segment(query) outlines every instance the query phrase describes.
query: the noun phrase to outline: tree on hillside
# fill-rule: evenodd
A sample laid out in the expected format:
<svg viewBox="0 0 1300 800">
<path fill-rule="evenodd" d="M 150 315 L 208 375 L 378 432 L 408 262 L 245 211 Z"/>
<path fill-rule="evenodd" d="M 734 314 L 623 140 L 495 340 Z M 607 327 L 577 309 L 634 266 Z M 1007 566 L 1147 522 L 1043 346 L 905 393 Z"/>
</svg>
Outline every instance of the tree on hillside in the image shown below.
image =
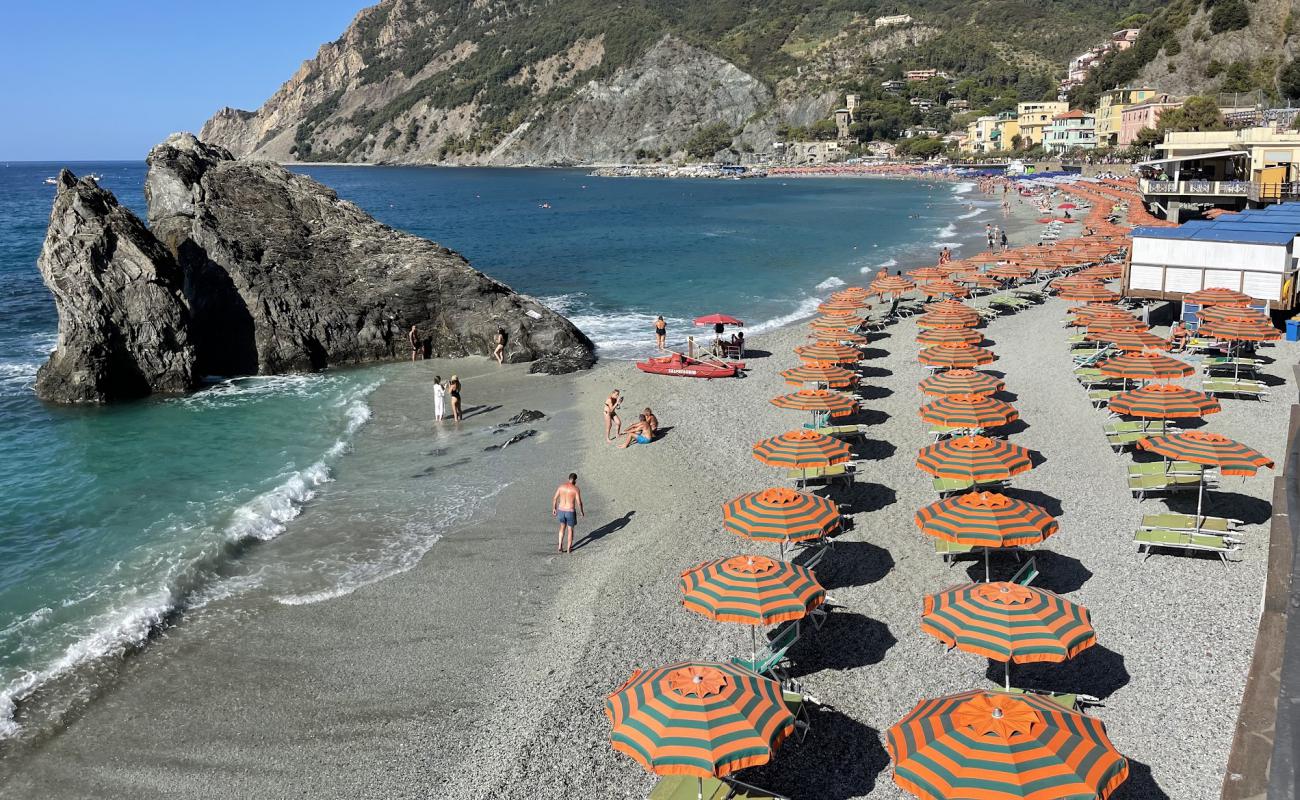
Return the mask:
<svg viewBox="0 0 1300 800">
<path fill-rule="evenodd" d="M 1278 73 L 1277 82 L 1278 91 L 1281 97 L 1291 100 L 1300 99 L 1300 59 L 1292 59 L 1284 65 Z"/>
<path fill-rule="evenodd" d="M 1160 116 L 1157 129 L 1162 135 L 1167 131 L 1202 131 L 1225 130 L 1227 126 L 1223 116 L 1214 99 L 1207 96 L 1195 96 L 1187 99 L 1180 108 L 1166 110 Z"/>
<path fill-rule="evenodd" d="M 1133 143 L 1134 146 L 1148 149 L 1153 147 L 1163 140 L 1163 134 L 1155 129 L 1148 127 L 1144 127 L 1136 133 Z"/>
<path fill-rule="evenodd" d="M 1234 61 L 1226 69 L 1220 87 L 1220 91 L 1237 93 L 1244 92 L 1249 92 L 1255 89 L 1255 79 L 1250 64 L 1245 61 Z"/>
<path fill-rule="evenodd" d="M 685 147 L 687 153 L 694 158 L 709 158 L 719 151 L 730 147 L 733 139 L 733 133 L 730 127 L 725 123 L 720 122 L 698 128 L 692 133 Z"/>
<path fill-rule="evenodd" d="M 1219 33 L 1242 29 L 1248 26 L 1250 22 L 1249 10 L 1244 0 L 1215 0 L 1211 14 L 1209 26 L 1212 33 Z"/>
</svg>

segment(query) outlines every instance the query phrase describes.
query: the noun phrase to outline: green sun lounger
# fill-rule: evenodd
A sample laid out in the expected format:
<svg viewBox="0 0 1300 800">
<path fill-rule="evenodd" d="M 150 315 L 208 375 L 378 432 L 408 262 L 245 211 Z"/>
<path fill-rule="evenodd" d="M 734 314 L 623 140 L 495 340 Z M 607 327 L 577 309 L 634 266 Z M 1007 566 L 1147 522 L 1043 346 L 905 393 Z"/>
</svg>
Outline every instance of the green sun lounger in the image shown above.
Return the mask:
<svg viewBox="0 0 1300 800">
<path fill-rule="evenodd" d="M 827 436 L 844 439 L 862 439 L 865 435 L 865 426 L 855 425 L 836 425 L 816 428 L 810 428 L 815 432 Z"/>
<path fill-rule="evenodd" d="M 1203 465 L 1185 461 L 1174 461 L 1170 462 L 1159 461 L 1132 464 L 1128 466 L 1128 475 L 1162 475 L 1171 473 L 1176 474 L 1191 474 L 1200 475 L 1204 473 L 1205 469 Z"/>
<path fill-rule="evenodd" d="M 1075 369 L 1073 373 L 1077 380 L 1082 384 L 1087 383 L 1106 378 L 1101 372 L 1099 368 L 1091 367 L 1081 367 Z"/>
<path fill-rule="evenodd" d="M 1160 492 L 1189 491 L 1199 488 L 1203 481 L 1203 474 L 1174 473 L 1172 474 L 1141 474 L 1128 476 L 1128 487 L 1135 498 L 1143 501 L 1148 493 Z"/>
<path fill-rule="evenodd" d="M 1262 400 L 1268 395 L 1265 384 L 1256 380 L 1234 380 L 1227 378 L 1208 378 L 1202 381 L 1202 392 L 1213 395 L 1231 395 L 1241 397 L 1251 397 Z"/>
<path fill-rule="evenodd" d="M 989 490 L 999 490 L 1008 486 L 1008 481 L 1004 480 L 988 481 L 973 481 L 962 479 L 934 478 L 932 482 L 933 489 L 942 496 L 964 492 L 972 489 Z"/>
<path fill-rule="evenodd" d="M 1040 573 L 1036 563 L 1036 557 L 1030 557 L 1012 577 L 1009 582 L 1024 586 L 1030 586 Z"/>
<path fill-rule="evenodd" d="M 1095 701 L 1095 699 L 1087 695 L 1081 695 L 1074 693 L 1064 693 L 1045 691 L 1020 689 L 1015 687 L 1007 688 L 1000 687 L 993 690 L 1011 694 L 1032 694 L 1049 700 L 1067 710 L 1074 711 L 1080 711 L 1079 700 L 1085 698 Z"/>
<path fill-rule="evenodd" d="M 941 556 L 945 564 L 951 566 L 956 560 L 958 556 L 965 555 L 973 552 L 975 548 L 970 546 L 953 543 L 939 538 L 934 538 L 934 551 Z"/>
<path fill-rule="evenodd" d="M 1140 527 L 1144 529 L 1161 529 L 1177 531 L 1200 531 L 1218 534 L 1229 534 L 1241 532 L 1244 522 L 1228 518 L 1209 517 L 1166 512 L 1156 514 L 1144 515 Z"/>
<path fill-rule="evenodd" d="M 1099 408 L 1104 405 L 1108 404 L 1109 400 L 1115 396 L 1122 393 L 1122 390 L 1114 389 L 1094 389 L 1088 392 L 1089 400 L 1094 407 Z"/>
<path fill-rule="evenodd" d="M 1145 553 L 1148 560 L 1157 548 L 1175 549 L 1190 552 L 1211 552 L 1217 554 L 1225 564 L 1231 560 L 1240 560 L 1240 542 L 1234 538 L 1220 534 L 1160 529 L 1139 529 L 1133 536 L 1139 553 Z"/>
<path fill-rule="evenodd" d="M 800 742 L 804 740 L 810 727 L 810 720 L 808 712 L 808 704 L 816 702 L 814 698 L 797 691 L 783 690 L 784 701 L 787 707 L 794 716 L 796 733 Z"/>
<path fill-rule="evenodd" d="M 701 779 L 684 775 L 671 775 L 660 779 L 649 796 L 649 800 L 695 800 L 702 796 L 706 800 L 789 800 L 785 796 L 754 787 L 731 778 L 722 779 L 710 778 Z"/>
<path fill-rule="evenodd" d="M 839 464 L 822 468 L 792 469 L 787 471 L 787 479 L 794 481 L 799 488 L 813 483 L 824 483 L 828 484 L 841 483 L 851 483 L 854 473 L 851 465 Z"/>
<path fill-rule="evenodd" d="M 1164 434 L 1167 430 L 1172 430 L 1174 426 L 1163 421 L 1158 420 L 1150 421 L 1124 421 L 1120 420 L 1110 422 L 1104 425 L 1104 432 L 1108 435 L 1130 433 L 1142 433 L 1148 435 Z"/>
<path fill-rule="evenodd" d="M 1107 442 L 1116 453 L 1121 452 L 1125 449 L 1134 445 L 1139 442 L 1157 433 L 1153 431 L 1134 431 L 1130 432 L 1107 433 L 1106 438 Z"/>
<path fill-rule="evenodd" d="M 943 438 L 961 433 L 971 429 L 960 427 L 950 427 L 936 424 L 930 426 L 929 432 L 933 437 L 936 442 Z"/>
<path fill-rule="evenodd" d="M 732 664 L 762 675 L 767 675 L 779 681 L 786 679 L 783 667 L 788 651 L 800 638 L 800 626 L 796 619 L 781 626 L 766 645 L 752 658 L 735 657 L 730 660 Z"/>
</svg>

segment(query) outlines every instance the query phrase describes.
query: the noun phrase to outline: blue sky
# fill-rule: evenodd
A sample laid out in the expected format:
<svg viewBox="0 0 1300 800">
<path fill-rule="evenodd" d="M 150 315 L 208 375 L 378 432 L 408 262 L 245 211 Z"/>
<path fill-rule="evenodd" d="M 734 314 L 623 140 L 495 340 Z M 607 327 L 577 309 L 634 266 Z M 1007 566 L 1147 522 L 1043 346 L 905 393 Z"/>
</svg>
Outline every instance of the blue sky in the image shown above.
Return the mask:
<svg viewBox="0 0 1300 800">
<path fill-rule="evenodd" d="M 224 0 L 220 2 L 121 0 L 11 0 L 0 7 L 0 160 L 74 160 L 143 159 L 148 149 L 172 131 L 198 131 L 205 120 L 222 105 L 255 109 L 326 42 L 336 40 L 359 10 L 377 0 Z"/>
</svg>

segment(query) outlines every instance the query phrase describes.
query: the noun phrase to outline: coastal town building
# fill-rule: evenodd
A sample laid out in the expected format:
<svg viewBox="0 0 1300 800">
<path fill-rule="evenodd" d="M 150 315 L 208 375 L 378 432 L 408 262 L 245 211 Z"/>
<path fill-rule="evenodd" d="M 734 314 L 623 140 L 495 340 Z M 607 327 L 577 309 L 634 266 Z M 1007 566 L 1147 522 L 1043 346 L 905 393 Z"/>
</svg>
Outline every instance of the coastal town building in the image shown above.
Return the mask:
<svg viewBox="0 0 1300 800">
<path fill-rule="evenodd" d="M 1068 109 L 1068 104 L 1061 101 L 1040 101 L 1036 102 L 1024 102 L 1017 105 L 1018 130 L 1021 140 L 1022 146 L 1026 148 L 1043 144 L 1045 130 L 1057 115 L 1065 113 Z"/>
<path fill-rule="evenodd" d="M 907 128 L 903 133 L 904 138 L 929 137 L 937 137 L 940 133 L 936 128 L 921 126 L 915 126 Z"/>
<path fill-rule="evenodd" d="M 927 81 L 939 75 L 937 69 L 917 69 L 904 72 L 904 78 L 909 82 L 914 82 Z"/>
<path fill-rule="evenodd" d="M 904 14 L 899 15 L 881 16 L 874 19 L 874 27 L 878 29 L 880 28 L 911 24 L 914 20 L 910 15 Z"/>
<path fill-rule="evenodd" d="M 974 153 L 988 153 L 998 149 L 998 139 L 997 135 L 998 117 L 990 114 L 978 117 L 967 125 L 965 150 Z"/>
<path fill-rule="evenodd" d="M 1096 111 L 1096 130 L 1098 146 L 1118 146 L 1122 128 L 1122 115 L 1125 108 L 1151 100 L 1158 94 L 1154 89 L 1130 87 L 1115 89 L 1102 93 Z"/>
<path fill-rule="evenodd" d="M 1072 88 L 1082 83 L 1087 77 L 1090 71 L 1103 56 L 1112 51 L 1121 51 L 1129 49 L 1137 40 L 1140 29 L 1130 28 L 1114 31 L 1107 40 L 1070 60 L 1068 64 L 1066 76 L 1059 85 L 1058 98 L 1064 100 Z"/>
<path fill-rule="evenodd" d="M 951 98 L 944 105 L 949 109 L 957 112 L 970 110 L 970 102 L 967 100 L 959 98 Z"/>
<path fill-rule="evenodd" d="M 998 122 L 994 137 L 997 141 L 997 146 L 993 149 L 1010 150 L 1015 148 L 1020 140 L 1019 118 L 1015 111 L 1005 111 L 998 114 Z"/>
<path fill-rule="evenodd" d="M 888 92 L 894 93 L 903 91 L 906 87 L 906 82 L 902 80 L 885 80 L 880 83 L 882 89 Z"/>
<path fill-rule="evenodd" d="M 1077 149 L 1090 150 L 1096 147 L 1095 117 L 1091 112 L 1075 109 L 1055 116 L 1045 130 L 1043 145 L 1048 152 L 1058 154 Z"/>
<path fill-rule="evenodd" d="M 1167 132 L 1164 141 L 1156 146 L 1162 155 L 1138 165 L 1141 172 L 1139 187 L 1144 203 L 1158 217 L 1179 221 L 1186 213 L 1199 213 L 1211 208 L 1234 210 L 1263 206 L 1300 197 L 1300 132 L 1269 127 L 1256 127 L 1236 130 L 1200 132 Z"/>
<path fill-rule="evenodd" d="M 917 97 L 909 98 L 909 104 L 913 107 L 917 108 L 923 113 L 929 112 L 934 106 L 934 101 L 926 98 Z"/>
<path fill-rule="evenodd" d="M 1120 147 L 1127 147 L 1134 143 L 1139 132 L 1145 128 L 1156 129 L 1160 117 L 1165 111 L 1180 107 L 1183 101 L 1166 94 L 1160 94 L 1146 101 L 1125 107 L 1121 113 L 1121 126 L 1116 145 Z"/>
<path fill-rule="evenodd" d="M 853 93 L 849 93 L 845 95 L 845 107 L 849 112 L 851 120 L 855 120 L 857 111 L 860 103 L 860 95 Z"/>
<path fill-rule="evenodd" d="M 837 138 L 841 141 L 845 141 L 850 139 L 850 126 L 852 122 L 852 112 L 848 107 L 835 110 L 833 115 L 837 130 Z"/>
<path fill-rule="evenodd" d="M 797 166 L 808 165 L 821 165 L 843 161 L 847 156 L 847 150 L 837 141 L 798 141 L 794 142 L 779 143 L 776 147 L 780 159 L 784 164 Z"/>
</svg>

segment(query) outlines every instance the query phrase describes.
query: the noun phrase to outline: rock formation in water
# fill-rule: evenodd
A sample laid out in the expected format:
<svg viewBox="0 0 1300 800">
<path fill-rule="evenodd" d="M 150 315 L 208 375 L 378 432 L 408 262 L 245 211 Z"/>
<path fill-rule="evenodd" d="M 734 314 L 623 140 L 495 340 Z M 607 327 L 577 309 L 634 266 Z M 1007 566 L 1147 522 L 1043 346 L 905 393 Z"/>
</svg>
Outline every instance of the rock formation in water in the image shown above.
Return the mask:
<svg viewBox="0 0 1300 800">
<path fill-rule="evenodd" d="M 55 201 L 38 267 L 55 300 L 59 318 L 58 347 L 37 374 L 36 393 L 45 400 L 68 403 L 100 403 L 158 393 L 177 393 L 191 390 L 196 382 L 196 353 L 190 337 L 190 313 L 182 291 L 183 277 L 173 257 L 132 212 L 121 206 L 113 195 L 88 178 L 78 179 L 66 169 L 59 174 Z"/>
<path fill-rule="evenodd" d="M 57 402 L 97 402 L 192 389 L 196 375 L 266 374 L 410 357 L 409 330 L 415 325 L 423 353 L 434 358 L 490 354 L 499 327 L 506 332 L 506 361 L 536 361 L 534 371 L 561 372 L 587 368 L 594 362 L 594 345 L 565 318 L 472 268 L 464 258 L 436 243 L 388 228 L 315 181 L 268 162 L 234 161 L 225 149 L 205 144 L 189 134 L 175 134 L 149 152 L 146 188 L 151 230 L 95 183 L 63 173 L 39 265 L 55 298 L 60 317 L 59 348 L 38 375 L 37 394 Z"/>
</svg>

